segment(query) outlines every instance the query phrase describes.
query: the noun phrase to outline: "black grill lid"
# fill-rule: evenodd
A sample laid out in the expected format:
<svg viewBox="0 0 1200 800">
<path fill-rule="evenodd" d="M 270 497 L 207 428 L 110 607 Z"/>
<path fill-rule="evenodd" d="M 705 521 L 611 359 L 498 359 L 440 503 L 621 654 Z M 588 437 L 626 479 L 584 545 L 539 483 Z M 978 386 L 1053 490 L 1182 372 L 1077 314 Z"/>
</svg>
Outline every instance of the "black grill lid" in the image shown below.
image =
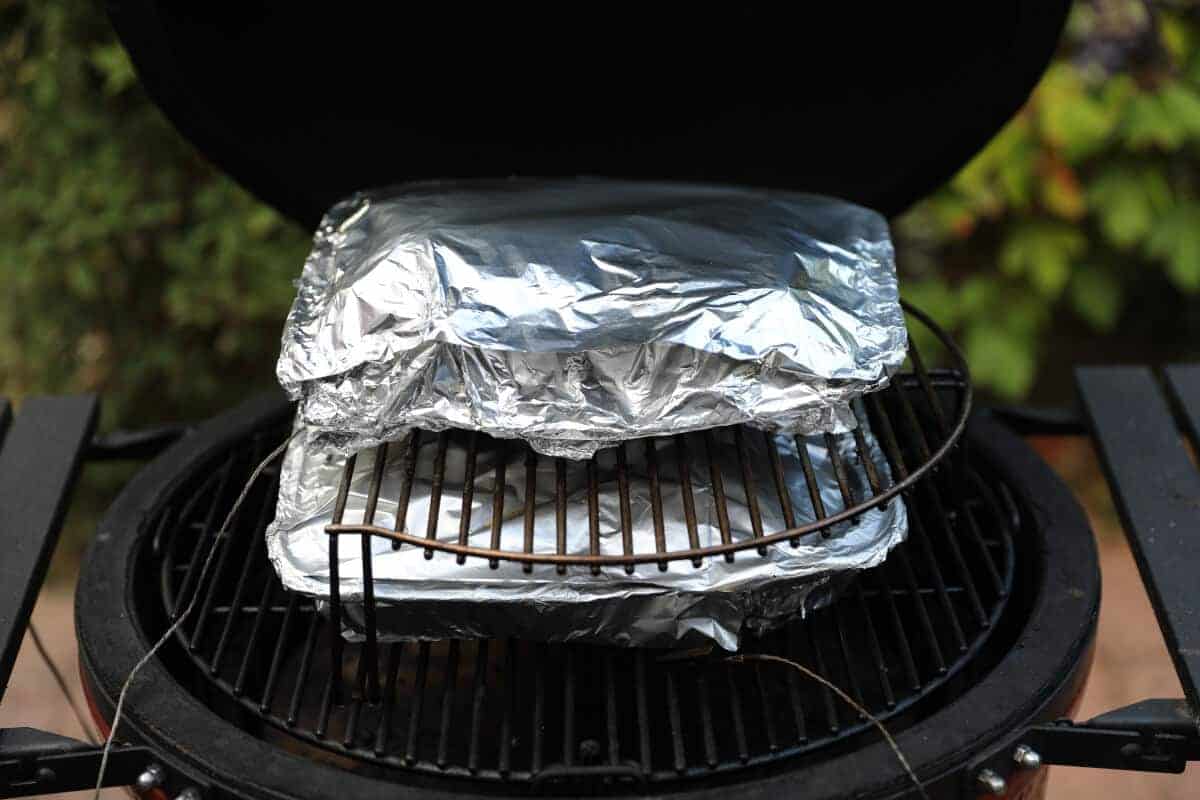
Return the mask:
<svg viewBox="0 0 1200 800">
<path fill-rule="evenodd" d="M 270 204 L 312 228 L 329 205 L 356 189 L 413 179 L 521 175 L 593 175 L 733 182 L 832 193 L 894 215 L 949 178 L 1017 111 L 1040 76 L 1054 49 L 1069 2 L 1044 0 L 891 6 L 840 4 L 824 9 L 690 5 L 666 14 L 646 4 L 639 8 L 428 3 L 405 4 L 402 18 L 380 17 L 325 4 L 182 4 L 140 0 L 113 1 L 109 12 L 147 90 L 178 128 L 217 164 Z"/>
</svg>

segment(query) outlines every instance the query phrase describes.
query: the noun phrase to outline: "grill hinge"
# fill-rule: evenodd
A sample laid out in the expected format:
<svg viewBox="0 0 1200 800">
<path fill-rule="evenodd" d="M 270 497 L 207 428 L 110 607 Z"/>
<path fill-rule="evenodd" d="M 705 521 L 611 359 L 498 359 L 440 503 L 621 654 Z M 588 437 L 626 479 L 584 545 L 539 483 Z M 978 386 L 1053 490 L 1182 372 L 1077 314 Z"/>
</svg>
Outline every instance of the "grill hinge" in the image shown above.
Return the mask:
<svg viewBox="0 0 1200 800">
<path fill-rule="evenodd" d="M 1155 772 L 1182 773 L 1188 761 L 1200 761 L 1200 723 L 1183 699 L 1148 699 L 1100 715 L 1081 724 L 1066 720 L 1032 727 L 1021 741 L 1038 753 L 1043 764 Z"/>
<path fill-rule="evenodd" d="M 30 728 L 0 729 L 0 798 L 22 797 L 91 789 L 95 785 L 103 748 L 55 734 Z M 105 776 L 104 786 L 120 786 L 134 784 L 139 776 L 153 760 L 152 753 L 143 747 L 122 745 L 112 748 Z"/>
</svg>

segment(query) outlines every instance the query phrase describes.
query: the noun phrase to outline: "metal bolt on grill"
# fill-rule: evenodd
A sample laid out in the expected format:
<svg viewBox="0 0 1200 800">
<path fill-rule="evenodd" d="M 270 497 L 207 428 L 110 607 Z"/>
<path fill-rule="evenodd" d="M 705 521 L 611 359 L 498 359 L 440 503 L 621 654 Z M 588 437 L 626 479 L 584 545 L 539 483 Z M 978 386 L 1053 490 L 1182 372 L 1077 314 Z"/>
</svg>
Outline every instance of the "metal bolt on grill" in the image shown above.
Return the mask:
<svg viewBox="0 0 1200 800">
<path fill-rule="evenodd" d="M 284 590 L 266 558 L 261 536 L 272 515 L 276 487 L 261 485 L 237 517 L 202 591 L 200 612 L 177 636 L 205 680 L 193 684 L 201 693 L 216 689 L 242 710 L 232 718 L 247 726 L 260 721 L 292 742 L 379 767 L 512 783 L 601 777 L 646 783 L 699 777 L 812 752 L 869 730 L 870 724 L 824 689 L 779 664 L 731 664 L 720 651 L 698 653 L 549 644 L 508 639 L 379 643 L 371 633 L 372 595 L 364 597 L 368 634 L 361 643 L 342 640 L 336 592 L 326 618 L 309 598 Z M 776 655 L 802 663 L 844 688 L 872 714 L 884 720 L 911 710 L 962 672 L 984 645 L 1006 605 L 1014 575 L 1014 512 L 1002 493 L 974 472 L 964 454 L 933 470 L 962 430 L 970 390 L 960 370 L 927 370 L 915 348 L 912 368 L 858 410 L 882 443 L 895 484 L 884 486 L 877 471 L 870 471 L 872 497 L 854 497 L 851 485 L 842 481 L 844 509 L 821 508 L 822 523 L 849 518 L 904 491 L 909 508 L 910 536 L 883 565 L 855 576 L 836 602 L 763 637 L 748 637 L 743 651 Z M 188 501 L 160 514 L 155 540 L 167 615 L 193 590 L 201 563 L 244 475 L 284 432 L 258 438 L 256 452 L 232 452 L 193 489 Z M 459 547 L 405 534 L 398 541 L 492 561 L 516 556 L 530 564 L 560 565 L 559 554 Z M 604 564 L 734 556 L 735 548 L 723 546 L 637 553 Z M 331 527 L 331 550 L 347 533 L 364 540 L 379 533 L 370 520 L 379 493 L 372 491 L 363 524 Z M 761 535 L 742 549 L 783 545 L 819 524 Z M 592 565 L 587 555 L 568 562 Z"/>
</svg>

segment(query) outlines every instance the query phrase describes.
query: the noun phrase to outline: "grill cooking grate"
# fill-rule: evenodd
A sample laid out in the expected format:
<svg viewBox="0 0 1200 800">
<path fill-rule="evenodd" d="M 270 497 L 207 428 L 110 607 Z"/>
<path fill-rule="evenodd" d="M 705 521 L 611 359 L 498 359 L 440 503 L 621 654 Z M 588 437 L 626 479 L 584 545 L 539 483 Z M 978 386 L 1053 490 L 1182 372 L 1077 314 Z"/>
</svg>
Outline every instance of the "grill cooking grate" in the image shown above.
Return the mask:
<svg viewBox="0 0 1200 800">
<path fill-rule="evenodd" d="M 272 515 L 277 484 L 256 486 L 220 547 L 210 579 L 195 587 L 213 536 L 250 469 L 286 433 L 280 430 L 230 452 L 156 519 L 153 557 L 157 559 L 168 618 L 177 599 L 201 591 L 200 611 L 177 635 L 187 657 L 173 662 L 184 684 L 243 727 L 341 756 L 340 764 L 516 783 L 579 778 L 652 783 L 706 776 L 809 753 L 869 732 L 869 723 L 823 688 L 780 664 L 726 662 L 721 651 L 687 653 L 559 645 L 509 640 L 347 644 L 309 599 L 284 590 L 267 561 L 262 534 Z M 1014 512 L 1002 489 L 979 478 L 961 452 L 932 470 L 939 448 L 956 434 L 967 384 L 958 372 L 925 369 L 916 367 L 861 407 L 886 453 L 896 484 L 885 488 L 874 471 L 870 483 L 876 499 L 901 486 L 909 506 L 910 536 L 882 566 L 853 577 L 837 602 L 762 638 L 745 637 L 744 652 L 766 653 L 794 660 L 831 679 L 876 716 L 902 726 L 901 715 L 969 671 L 1004 611 L 1014 576 Z M 861 511 L 864 502 L 844 483 L 844 509 Z M 824 508 L 829 520 L 843 511 Z"/>
</svg>

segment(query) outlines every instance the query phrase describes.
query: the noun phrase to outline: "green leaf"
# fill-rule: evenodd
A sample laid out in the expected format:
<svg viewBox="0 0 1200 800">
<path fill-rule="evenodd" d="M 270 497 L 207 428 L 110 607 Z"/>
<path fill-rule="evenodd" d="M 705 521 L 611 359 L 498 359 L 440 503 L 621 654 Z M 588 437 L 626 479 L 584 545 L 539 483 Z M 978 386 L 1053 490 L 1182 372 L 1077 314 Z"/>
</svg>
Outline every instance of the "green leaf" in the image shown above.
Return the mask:
<svg viewBox="0 0 1200 800">
<path fill-rule="evenodd" d="M 1064 223 L 1031 221 L 1022 223 L 1013 228 L 1000 249 L 1000 266 L 1006 274 L 1014 276 L 1026 276 L 1040 295 L 1052 298 L 1061 293 L 1070 276 L 1072 263 L 1086 251 L 1087 240 L 1078 228 Z"/>
<path fill-rule="evenodd" d="M 114 95 L 135 84 L 137 79 L 133 66 L 124 48 L 116 43 L 110 43 L 92 48 L 89 54 L 89 60 L 96 69 L 100 71 L 104 78 L 104 87 L 107 94 Z"/>
<path fill-rule="evenodd" d="M 1144 149 L 1155 148 L 1167 151 L 1176 151 L 1187 138 L 1200 138 L 1200 95 L 1184 84 L 1172 81 L 1156 92 L 1136 94 L 1128 104 L 1122 123 L 1123 138 L 1132 149 Z"/>
<path fill-rule="evenodd" d="M 1115 164 L 1103 169 L 1086 187 L 1087 200 L 1096 213 L 1102 231 L 1109 240 L 1119 247 L 1129 247 L 1144 238 L 1148 233 L 1155 219 L 1171 202 L 1171 191 L 1166 177 L 1161 169 L 1149 164 Z"/>
<path fill-rule="evenodd" d="M 975 380 L 994 389 L 998 393 L 1007 398 L 1014 399 L 1025 395 L 1032 385 L 1036 364 L 1032 347 L 1028 341 L 1015 336 L 1003 326 L 987 320 L 979 320 L 968 328 L 965 339 L 966 354 Z"/>
<path fill-rule="evenodd" d="M 1072 162 L 1079 160 L 1095 152 L 1105 144 L 1119 120 L 1120 108 L 1105 101 L 1105 97 L 1092 94 L 1079 71 L 1070 62 L 1060 62 L 1049 69 L 1038 89 L 1036 106 L 1041 129 L 1046 140 Z"/>
<path fill-rule="evenodd" d="M 1097 329 L 1109 331 L 1115 324 L 1121 311 L 1122 301 L 1120 284 L 1113 275 L 1098 266 L 1085 267 L 1075 272 L 1072 278 L 1069 293 L 1072 306 L 1076 313 Z"/>
<path fill-rule="evenodd" d="M 1146 250 L 1149 255 L 1164 262 L 1169 276 L 1175 285 L 1187 291 L 1200 290 L 1200 204 L 1195 201 L 1177 204 L 1156 220 L 1145 244 Z"/>
<path fill-rule="evenodd" d="M 1200 94 L 1190 87 L 1180 82 L 1172 82 L 1160 89 L 1159 100 L 1165 112 L 1173 118 L 1181 133 L 1193 139 L 1200 138 Z"/>
</svg>

